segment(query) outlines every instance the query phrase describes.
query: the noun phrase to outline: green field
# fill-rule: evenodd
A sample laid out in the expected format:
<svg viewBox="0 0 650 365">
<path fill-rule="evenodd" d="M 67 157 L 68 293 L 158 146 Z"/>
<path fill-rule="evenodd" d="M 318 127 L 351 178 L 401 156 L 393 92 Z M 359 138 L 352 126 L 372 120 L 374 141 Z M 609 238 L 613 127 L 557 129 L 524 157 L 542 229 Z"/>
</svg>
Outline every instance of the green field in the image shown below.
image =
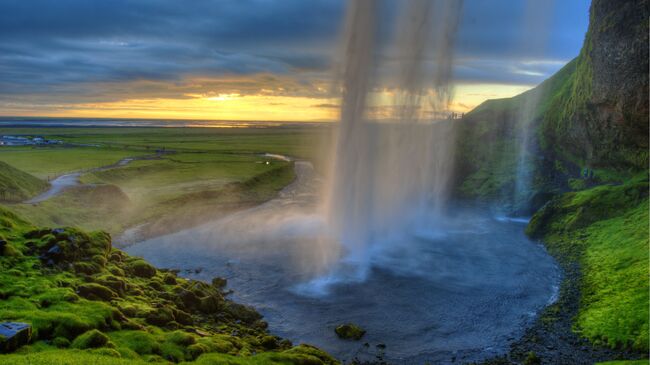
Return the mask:
<svg viewBox="0 0 650 365">
<path fill-rule="evenodd" d="M 4 199 L 13 203 L 10 208 L 37 224 L 48 226 L 76 226 L 88 229 L 102 229 L 116 235 L 131 227 L 145 224 L 144 235 L 165 233 L 203 222 L 235 210 L 258 204 L 271 198 L 294 179 L 292 163 L 267 157 L 265 153 L 287 155 L 295 158 L 315 160 L 326 135 L 324 128 L 310 127 L 239 128 L 62 128 L 1 128 L 0 135 L 36 135 L 63 141 L 62 145 L 48 146 L 0 147 L 0 161 L 41 179 L 48 180 L 65 173 L 83 171 L 80 180 L 83 185 L 69 189 L 51 199 L 35 204 L 15 204 L 17 199 Z M 41 191 L 35 187 L 18 195 L 23 201 Z M 14 175 L 4 178 L 14 185 L 26 176 Z M 125 166 L 110 166 L 125 158 L 136 158 Z M 107 166 L 111 168 L 95 170 Z"/>
<path fill-rule="evenodd" d="M 93 168 L 110 165 L 116 163 L 124 158 L 144 155 L 148 152 L 143 151 L 123 149 L 119 149 L 107 147 L 68 147 L 2 147 L 0 150 L 0 160 L 9 164 L 14 167 L 45 180 L 49 180 L 68 172 L 87 170 Z"/>
</svg>

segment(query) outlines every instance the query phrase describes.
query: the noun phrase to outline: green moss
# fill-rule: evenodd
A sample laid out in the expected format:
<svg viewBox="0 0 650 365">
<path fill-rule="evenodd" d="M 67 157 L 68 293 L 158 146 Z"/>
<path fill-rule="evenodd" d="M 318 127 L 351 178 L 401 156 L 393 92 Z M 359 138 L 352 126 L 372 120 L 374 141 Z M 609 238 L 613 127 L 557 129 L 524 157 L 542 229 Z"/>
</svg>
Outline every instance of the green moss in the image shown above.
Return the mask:
<svg viewBox="0 0 650 365">
<path fill-rule="evenodd" d="M 0 363 L 18 365 L 64 365 L 81 364 L 104 365 L 143 365 L 148 364 L 142 360 L 132 359 L 122 359 L 102 354 L 93 353 L 88 351 L 76 350 L 60 350 L 56 351 L 47 351 L 25 354 L 0 355 Z"/>
<path fill-rule="evenodd" d="M 268 352 L 252 356 L 242 357 L 237 357 L 230 355 L 213 353 L 201 355 L 193 364 L 202 365 L 214 365 L 218 364 L 239 365 L 252 365 L 275 364 L 298 365 L 329 365 L 338 364 L 338 362 L 326 354 L 321 351 L 309 346 L 301 345 L 286 351 L 280 352 Z"/>
<path fill-rule="evenodd" d="M 133 259 L 128 262 L 125 268 L 129 273 L 136 276 L 145 278 L 149 278 L 153 277 L 156 273 L 156 269 L 145 261 L 141 259 Z"/>
<path fill-rule="evenodd" d="M 648 266 L 648 221 L 648 200 L 620 216 L 595 223 L 586 229 L 588 245 L 584 259 L 583 300 L 577 322 L 582 334 L 594 341 L 599 340 L 611 346 L 647 350 L 649 338 L 648 319 L 650 315 L 648 308 L 650 302 L 648 280 L 649 273 Z"/>
<path fill-rule="evenodd" d="M 71 346 L 72 348 L 81 349 L 98 348 L 103 347 L 109 345 L 109 338 L 105 334 L 95 329 L 88 331 L 79 336 L 72 342 Z"/>
<path fill-rule="evenodd" d="M 134 258 L 111 247 L 110 236 L 101 232 L 89 233 L 73 229 L 36 229 L 7 210 L 0 208 L 0 236 L 23 255 L 0 257 L 0 320 L 28 322 L 33 326 L 35 343 L 20 349 L 20 355 L 0 356 L 0 363 L 22 363 L 24 357 L 35 364 L 68 361 L 75 363 L 121 364 L 125 358 L 135 363 L 142 361 L 176 362 L 189 361 L 217 353 L 230 355 L 222 359 L 241 361 L 245 363 L 320 363 L 319 357 L 327 356 L 314 348 L 311 353 L 274 354 L 251 356 L 271 350 L 281 352 L 289 349 L 290 345 L 267 334 L 263 325 L 259 321 L 261 316 L 251 308 L 224 300 L 219 280 L 215 285 L 175 277 L 172 273 L 159 271 L 142 259 Z M 81 272 L 76 265 L 81 262 L 93 262 L 94 270 Z M 43 256 L 53 247 L 59 247 L 55 256 Z M 236 330 L 241 337 L 226 335 Z M 71 346 L 75 351 L 61 349 Z M 23 356 L 18 362 L 14 356 Z"/>
<path fill-rule="evenodd" d="M 526 365 L 540 365 L 541 363 L 541 359 L 535 354 L 537 353 L 530 351 L 532 352 L 529 352 L 524 360 L 523 364 Z"/>
<path fill-rule="evenodd" d="M 619 186 L 600 186 L 587 190 L 565 194 L 556 198 L 534 215 L 526 232 L 535 237 L 542 238 L 552 252 L 563 259 L 579 262 L 582 268 L 580 311 L 576 319 L 576 330 L 595 343 L 620 348 L 629 348 L 641 351 L 648 351 L 648 304 L 650 300 L 648 278 L 650 271 L 648 264 L 649 254 L 648 180 L 639 177 Z"/>
<path fill-rule="evenodd" d="M 160 354 L 160 345 L 156 339 L 152 334 L 142 331 L 117 331 L 109 333 L 111 340 L 119 347 L 127 348 L 140 355 L 155 354 Z"/>
<path fill-rule="evenodd" d="M 366 332 L 366 331 L 354 324 L 349 323 L 347 324 L 340 325 L 335 328 L 335 332 L 340 338 L 347 339 L 356 340 L 360 340 Z"/>
</svg>

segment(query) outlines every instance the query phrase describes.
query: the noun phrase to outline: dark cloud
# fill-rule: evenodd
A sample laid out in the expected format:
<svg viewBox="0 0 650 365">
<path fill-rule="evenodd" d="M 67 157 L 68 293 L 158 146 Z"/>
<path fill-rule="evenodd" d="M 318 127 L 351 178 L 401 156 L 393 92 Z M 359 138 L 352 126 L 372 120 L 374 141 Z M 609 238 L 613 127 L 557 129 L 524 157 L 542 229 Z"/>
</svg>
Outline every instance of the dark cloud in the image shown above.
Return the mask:
<svg viewBox="0 0 650 365">
<path fill-rule="evenodd" d="M 191 88 L 188 79 L 266 74 L 281 75 L 284 83 L 288 76 L 296 79 L 287 86 L 295 92 L 311 93 L 311 82 L 326 77 L 345 10 L 345 0 L 239 0 L 235 1 L 109 0 L 96 1 L 80 0 L 2 0 L 0 4 L 0 99 L 6 100 L 16 95 L 45 95 L 52 93 L 83 97 L 80 92 L 101 98 L 101 85 L 129 84 L 138 81 L 150 81 L 160 87 L 164 82 L 169 83 L 168 91 Z M 461 82 L 492 82 L 518 84 L 534 84 L 546 78 L 578 53 L 587 25 L 588 0 L 555 1 L 542 40 L 538 29 L 526 27 L 526 2 L 506 0 L 466 0 L 458 41 L 456 77 Z M 388 39 L 398 10 L 399 0 L 383 0 L 382 38 Z M 544 45 L 544 54 L 537 53 L 528 44 L 533 40 Z M 142 92 L 158 93 L 145 88 Z M 193 91 L 206 91 L 204 86 Z"/>
</svg>

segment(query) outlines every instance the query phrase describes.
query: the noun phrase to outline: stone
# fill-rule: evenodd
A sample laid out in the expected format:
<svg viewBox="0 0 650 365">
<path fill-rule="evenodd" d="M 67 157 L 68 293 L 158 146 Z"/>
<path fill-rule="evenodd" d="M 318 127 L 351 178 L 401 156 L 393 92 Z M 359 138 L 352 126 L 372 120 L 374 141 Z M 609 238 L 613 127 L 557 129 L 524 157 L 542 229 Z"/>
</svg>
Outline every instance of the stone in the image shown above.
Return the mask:
<svg viewBox="0 0 650 365">
<path fill-rule="evenodd" d="M 90 300 L 94 300 L 109 301 L 118 297 L 118 295 L 112 290 L 102 285 L 94 283 L 88 283 L 77 286 L 77 294 L 82 297 Z"/>
<path fill-rule="evenodd" d="M 346 339 L 355 340 L 360 340 L 366 332 L 366 331 L 354 324 L 349 323 L 340 325 L 335 328 L 335 332 L 339 338 Z"/>
<path fill-rule="evenodd" d="M 2 322 L 0 325 L 0 353 L 8 353 L 13 351 L 24 345 L 28 344 L 31 339 L 32 333 L 32 326 L 26 323 L 16 322 Z"/>
</svg>

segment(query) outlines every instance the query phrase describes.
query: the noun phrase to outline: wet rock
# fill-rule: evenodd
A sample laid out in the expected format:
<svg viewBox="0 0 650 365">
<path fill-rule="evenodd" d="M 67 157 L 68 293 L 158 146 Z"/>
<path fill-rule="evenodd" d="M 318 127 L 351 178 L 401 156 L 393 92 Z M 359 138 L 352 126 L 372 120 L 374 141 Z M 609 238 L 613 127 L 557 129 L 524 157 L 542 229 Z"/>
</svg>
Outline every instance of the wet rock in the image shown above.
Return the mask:
<svg viewBox="0 0 650 365">
<path fill-rule="evenodd" d="M 339 338 L 346 339 L 355 340 L 359 340 L 362 338 L 366 331 L 354 324 L 349 323 L 347 324 L 340 325 L 335 328 L 335 332 Z M 379 345 L 376 346 L 379 347 Z"/>
<path fill-rule="evenodd" d="M 2 322 L 0 325 L 0 353 L 6 353 L 11 352 L 22 346 L 27 344 L 31 340 L 32 332 L 32 328 L 28 323 L 14 322 Z"/>
<path fill-rule="evenodd" d="M 226 287 L 227 283 L 227 280 L 223 278 L 219 277 L 216 277 L 212 279 L 212 286 L 213 286 L 218 289 L 222 289 Z"/>
<path fill-rule="evenodd" d="M 252 324 L 263 317 L 251 307 L 244 305 L 232 302 L 227 302 L 226 305 L 225 311 L 230 314 L 234 318 L 240 319 L 247 324 Z"/>
</svg>

